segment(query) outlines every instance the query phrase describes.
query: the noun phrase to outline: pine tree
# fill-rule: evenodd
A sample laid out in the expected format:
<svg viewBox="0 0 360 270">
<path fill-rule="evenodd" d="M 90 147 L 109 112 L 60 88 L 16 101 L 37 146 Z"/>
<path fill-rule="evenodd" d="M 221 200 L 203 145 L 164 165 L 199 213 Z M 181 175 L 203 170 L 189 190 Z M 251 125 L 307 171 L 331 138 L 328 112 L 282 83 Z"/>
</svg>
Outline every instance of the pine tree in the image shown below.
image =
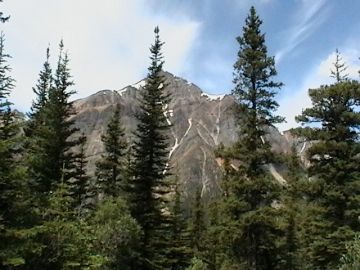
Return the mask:
<svg viewBox="0 0 360 270">
<path fill-rule="evenodd" d="M 305 200 L 306 195 L 305 191 L 308 183 L 305 172 L 301 165 L 295 146 L 293 146 L 291 152 L 284 156 L 284 164 L 287 165 L 287 172 L 285 176 L 287 183 L 282 194 L 282 209 L 283 211 L 281 216 L 284 224 L 282 225 L 285 235 L 282 245 L 282 250 L 280 258 L 283 269 L 303 269 L 303 263 L 300 261 L 303 259 L 301 255 L 301 239 L 305 239 L 305 235 L 301 237 L 300 232 L 300 228 L 305 218 L 307 207 Z"/>
<path fill-rule="evenodd" d="M 49 63 L 50 55 L 50 50 L 51 49 L 47 48 L 46 55 L 46 60 L 43 66 L 43 68 L 40 72 L 38 81 L 35 87 L 33 87 L 33 92 L 35 93 L 36 97 L 31 106 L 30 111 L 28 114 L 29 119 L 28 124 L 26 131 L 27 136 L 32 136 L 32 131 L 33 133 L 35 128 L 40 128 L 44 121 L 42 118 L 43 111 L 46 104 L 48 100 L 48 96 L 50 89 L 52 86 L 52 70 Z"/>
<path fill-rule="evenodd" d="M 99 188 L 99 192 L 105 195 L 114 197 L 119 196 L 124 188 L 126 175 L 124 166 L 125 164 L 125 157 L 127 148 L 127 142 L 125 136 L 125 129 L 122 127 L 120 119 L 120 105 L 117 105 L 113 114 L 107 126 L 106 134 L 101 137 L 105 148 L 105 152 L 102 156 L 101 160 L 96 163 L 96 180 Z"/>
<path fill-rule="evenodd" d="M 40 72 L 37 83 L 33 90 L 36 96 L 31 106 L 30 111 L 27 115 L 29 118 L 24 127 L 24 131 L 26 136 L 26 150 L 24 159 L 28 167 L 29 181 L 32 191 L 33 192 L 37 192 L 44 189 L 42 181 L 39 180 L 45 176 L 42 176 L 42 171 L 46 163 L 46 151 L 44 151 L 46 140 L 46 136 L 48 133 L 48 129 L 45 123 L 45 107 L 48 101 L 49 92 L 53 85 L 52 70 L 49 63 L 50 53 L 49 47 L 46 52 L 46 60 L 44 63 L 43 68 Z"/>
<path fill-rule="evenodd" d="M 203 202 L 201 196 L 201 189 L 197 187 L 195 194 L 195 196 L 193 204 L 191 208 L 191 218 L 189 227 L 191 242 L 191 246 L 196 256 L 199 257 L 204 248 L 204 234 L 206 225 L 205 222 L 205 216 Z"/>
<path fill-rule="evenodd" d="M 5 41 L 5 37 L 3 32 L 1 32 L 0 37 L 0 114 L 3 114 L 11 103 L 8 102 L 8 98 L 12 89 L 14 88 L 14 84 L 15 80 L 10 76 L 8 74 L 11 70 L 10 66 L 7 63 L 9 57 L 10 59 L 10 55 L 6 54 L 4 45 Z"/>
<path fill-rule="evenodd" d="M 75 171 L 74 155 L 71 148 L 79 144 L 78 139 L 71 139 L 71 137 L 77 130 L 74 126 L 74 121 L 70 118 L 74 113 L 73 105 L 69 98 L 76 92 L 70 89 L 73 85 L 69 69 L 69 60 L 68 55 L 64 50 L 63 42 L 61 40 L 60 45 L 60 51 L 57 66 L 53 80 L 53 84 L 48 91 L 48 98 L 42 111 L 42 121 L 37 128 L 36 151 L 33 161 L 31 165 L 31 169 L 36 180 L 37 191 L 47 193 L 52 189 L 52 186 L 60 181 L 62 176 L 67 183 Z M 50 70 L 47 70 L 47 76 L 50 76 Z"/>
<path fill-rule="evenodd" d="M 8 21 L 10 17 L 11 16 L 4 16 L 3 12 L 0 12 L 0 22 L 4 23 Z M 2 0 L 0 0 L 0 3 L 4 1 Z"/>
<path fill-rule="evenodd" d="M 347 67 L 344 62 L 338 49 L 336 49 L 335 56 L 336 58 L 334 64 L 333 62 L 334 67 L 334 71 L 332 68 L 331 73 L 331 77 L 335 79 L 337 83 L 348 79 L 348 74 L 344 74 L 344 73 L 347 69 Z"/>
<path fill-rule="evenodd" d="M 282 122 L 284 118 L 274 115 L 278 105 L 274 98 L 282 84 L 271 79 L 277 74 L 275 69 L 274 58 L 267 56 L 267 49 L 265 43 L 265 38 L 260 29 L 262 22 L 256 13 L 255 8 L 251 7 L 242 36 L 236 38 L 240 46 L 237 60 L 234 66 L 234 80 L 235 86 L 233 93 L 236 99 L 237 109 L 236 117 L 239 128 L 239 137 L 232 151 L 232 158 L 241 162 L 237 172 L 227 180 L 227 192 L 219 206 L 222 213 L 221 222 L 222 229 L 219 236 L 222 240 L 227 258 L 224 262 L 229 269 L 270 269 L 274 269 L 277 262 L 277 242 L 281 233 L 278 227 L 277 220 L 273 218 L 279 213 L 278 209 L 273 207 L 273 203 L 279 200 L 279 185 L 266 169 L 265 165 L 273 161 L 273 155 L 270 149 L 270 145 L 266 140 L 266 130 L 274 124 Z"/>
<path fill-rule="evenodd" d="M 174 193 L 174 197 L 172 200 L 171 218 L 170 216 L 171 223 L 170 238 L 169 236 L 170 247 L 167 252 L 167 258 L 170 262 L 170 269 L 175 270 L 179 269 L 183 269 L 190 265 L 190 261 L 193 253 L 190 246 L 190 233 L 187 227 L 186 220 L 184 216 L 183 209 L 181 194 L 178 176 L 176 176 L 176 180 Z"/>
<path fill-rule="evenodd" d="M 339 256 L 345 252 L 345 243 L 353 237 L 355 231 L 360 229 L 358 220 L 360 205 L 360 181 L 359 161 L 360 145 L 358 141 L 358 130 L 360 126 L 360 119 L 358 109 L 360 102 L 360 85 L 358 81 L 344 80 L 340 69 L 335 83 L 331 85 L 324 85 L 316 89 L 309 89 L 309 95 L 312 101 L 312 107 L 305 109 L 301 115 L 296 118 L 304 126 L 293 131 L 297 135 L 314 142 L 308 150 L 307 155 L 310 162 L 308 173 L 311 180 L 307 194 L 309 203 L 312 207 L 312 220 L 306 224 L 304 231 L 309 239 L 305 255 L 312 260 L 311 267 L 318 269 L 334 269 L 339 261 Z"/>
<path fill-rule="evenodd" d="M 164 196 L 169 190 L 166 178 L 166 172 L 168 159 L 169 143 L 167 134 L 169 126 L 166 120 L 165 107 L 170 101 L 169 96 L 165 91 L 166 85 L 162 74 L 163 60 L 161 49 L 163 44 L 160 40 L 159 35 L 159 28 L 155 27 L 155 43 L 150 47 L 151 57 L 151 63 L 145 86 L 140 93 L 140 113 L 136 116 L 139 122 L 135 133 L 133 173 L 131 199 L 132 214 L 141 226 L 144 232 L 142 254 L 144 261 L 143 269 L 151 269 L 155 267 L 161 267 L 159 264 L 164 257 L 161 255 L 165 253 L 161 230 L 163 230 L 167 221 L 163 211 L 164 207 L 163 202 Z"/>
<path fill-rule="evenodd" d="M 83 219 L 77 217 L 77 213 L 73 207 L 74 203 L 69 186 L 62 181 L 54 188 L 54 192 L 49 195 L 49 202 L 47 207 L 42 214 L 43 218 L 43 223 L 36 227 L 37 232 L 37 236 L 36 240 L 41 244 L 41 248 L 27 261 L 25 269 L 52 269 L 56 270 L 67 269 L 101 269 L 106 262 L 106 258 L 93 248 L 96 241 L 94 228 Z"/>
<path fill-rule="evenodd" d="M 87 139 L 85 134 L 83 132 L 79 138 L 78 152 L 74 154 L 74 165 L 75 169 L 69 180 L 69 186 L 72 197 L 74 202 L 74 206 L 82 210 L 83 207 L 87 208 L 88 207 L 86 199 L 87 199 L 88 191 L 87 189 L 90 184 L 90 178 L 87 174 L 86 169 L 87 163 L 85 151 L 86 149 L 86 143 Z"/>
<path fill-rule="evenodd" d="M 10 107 L 11 103 L 7 100 L 11 92 L 14 88 L 14 80 L 9 74 L 11 69 L 7 62 L 9 55 L 5 53 L 4 46 L 5 38 L 2 32 L 0 38 L 0 269 L 11 269 L 24 263 L 22 251 L 26 249 L 26 240 L 28 230 L 24 229 L 30 227 L 29 217 L 33 212 L 28 203 L 29 192 L 26 185 L 25 170 L 20 158 L 22 154 L 22 139 L 20 136 L 20 127 L 16 118 Z"/>
</svg>

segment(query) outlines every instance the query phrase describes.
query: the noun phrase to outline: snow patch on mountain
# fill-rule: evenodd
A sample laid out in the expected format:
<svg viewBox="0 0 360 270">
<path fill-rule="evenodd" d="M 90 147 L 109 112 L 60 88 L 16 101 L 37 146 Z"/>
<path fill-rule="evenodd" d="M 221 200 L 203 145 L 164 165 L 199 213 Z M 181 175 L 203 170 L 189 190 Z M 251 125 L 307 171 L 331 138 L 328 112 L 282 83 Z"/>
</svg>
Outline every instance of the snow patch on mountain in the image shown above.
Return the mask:
<svg viewBox="0 0 360 270">
<path fill-rule="evenodd" d="M 117 92 L 121 97 L 128 89 L 128 87 L 124 88 L 120 90 L 117 91 Z"/>
<path fill-rule="evenodd" d="M 144 88 L 146 84 L 146 81 L 144 80 L 142 80 L 132 85 L 132 87 L 133 87 L 139 90 L 140 88 Z"/>
<path fill-rule="evenodd" d="M 201 96 L 206 97 L 212 101 L 215 100 L 222 100 L 225 96 L 225 94 L 215 95 L 217 94 L 210 94 L 203 92 L 202 91 Z"/>
</svg>

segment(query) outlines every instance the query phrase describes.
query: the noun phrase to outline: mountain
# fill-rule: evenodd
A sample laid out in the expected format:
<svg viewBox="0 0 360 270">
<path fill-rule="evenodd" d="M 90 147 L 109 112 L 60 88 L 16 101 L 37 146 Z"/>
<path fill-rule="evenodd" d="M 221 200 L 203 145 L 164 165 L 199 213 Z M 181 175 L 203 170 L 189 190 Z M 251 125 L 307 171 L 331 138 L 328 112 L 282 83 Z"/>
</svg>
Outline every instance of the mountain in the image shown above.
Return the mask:
<svg viewBox="0 0 360 270">
<path fill-rule="evenodd" d="M 196 85 L 169 73 L 164 72 L 172 100 L 170 104 L 166 105 L 166 114 L 169 124 L 172 124 L 170 139 L 169 163 L 172 173 L 178 175 L 183 185 L 184 194 L 192 194 L 196 188 L 201 188 L 202 195 L 218 193 L 220 189 L 221 167 L 221 160 L 215 158 L 214 151 L 220 143 L 230 145 L 237 139 L 237 132 L 232 108 L 235 101 L 234 97 L 230 95 L 211 95 L 204 92 Z M 75 116 L 76 125 L 84 132 L 88 139 L 86 152 L 89 163 L 88 167 L 91 175 L 94 171 L 95 165 L 103 150 L 101 136 L 105 131 L 107 123 L 116 104 L 120 104 L 122 109 L 122 122 L 126 129 L 128 139 L 131 143 L 132 135 L 137 123 L 134 116 L 138 110 L 138 95 L 146 81 L 142 80 L 136 84 L 128 86 L 120 90 L 103 90 L 86 98 L 75 101 L 74 105 L 77 112 Z M 300 143 L 289 134 L 281 135 L 277 129 L 269 128 L 269 134 L 265 139 L 271 143 L 273 150 L 279 153 L 287 153 L 291 150 L 291 146 L 295 141 L 300 152 Z M 270 165 L 270 170 L 280 181 L 284 181 L 274 166 Z"/>
</svg>

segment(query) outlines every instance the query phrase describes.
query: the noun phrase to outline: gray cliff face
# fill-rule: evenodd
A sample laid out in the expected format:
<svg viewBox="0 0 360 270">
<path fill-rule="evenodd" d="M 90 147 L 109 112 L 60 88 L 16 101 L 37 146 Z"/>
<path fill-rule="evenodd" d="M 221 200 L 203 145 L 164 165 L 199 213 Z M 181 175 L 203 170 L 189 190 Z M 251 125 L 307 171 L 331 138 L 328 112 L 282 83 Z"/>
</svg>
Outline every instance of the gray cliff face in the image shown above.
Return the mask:
<svg viewBox="0 0 360 270">
<path fill-rule="evenodd" d="M 196 188 L 200 188 L 203 194 L 213 194 L 219 192 L 221 175 L 220 161 L 215 158 L 214 151 L 219 144 L 230 145 L 236 140 L 237 135 L 232 108 L 235 99 L 230 95 L 222 96 L 207 95 L 197 86 L 171 74 L 166 72 L 165 76 L 168 90 L 171 94 L 172 100 L 170 104 L 166 105 L 166 114 L 168 121 L 172 126 L 169 136 L 170 143 L 169 156 L 169 162 L 172 173 L 178 175 L 183 185 L 185 194 L 193 193 Z M 138 104 L 137 97 L 145 81 L 140 82 L 117 91 L 104 90 L 81 100 L 77 100 L 74 104 L 77 113 L 75 117 L 76 125 L 87 135 L 87 152 L 90 174 L 94 173 L 95 163 L 103 151 L 103 146 L 101 142 L 101 136 L 105 131 L 107 123 L 116 104 L 120 104 L 122 109 L 122 122 L 125 127 L 129 142 L 132 140 L 132 133 L 136 128 L 136 120 L 135 115 L 138 110 Z M 274 150 L 281 153 L 290 151 L 292 142 L 274 128 L 270 128 L 269 133 L 266 139 L 270 141 Z"/>
</svg>

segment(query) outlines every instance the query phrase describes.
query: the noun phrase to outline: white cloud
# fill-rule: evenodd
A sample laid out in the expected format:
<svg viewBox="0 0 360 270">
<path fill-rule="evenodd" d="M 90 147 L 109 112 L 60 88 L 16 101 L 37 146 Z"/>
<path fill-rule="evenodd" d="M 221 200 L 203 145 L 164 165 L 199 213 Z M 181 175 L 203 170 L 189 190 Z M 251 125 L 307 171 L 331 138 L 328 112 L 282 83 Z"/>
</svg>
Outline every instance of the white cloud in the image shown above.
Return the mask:
<svg viewBox="0 0 360 270">
<path fill-rule="evenodd" d="M 12 96 L 12 100 L 18 108 L 25 110 L 29 108 L 33 96 L 31 88 L 35 83 L 45 57 L 45 50 L 50 42 L 52 57 L 56 62 L 57 52 L 57 45 L 62 37 L 70 56 L 70 66 L 76 84 L 75 88 L 78 92 L 77 97 L 83 97 L 102 89 L 119 89 L 126 85 L 134 83 L 143 77 L 149 64 L 149 47 L 154 40 L 153 32 L 154 26 L 159 25 L 161 38 L 164 42 L 165 69 L 175 73 L 181 72 L 188 53 L 197 36 L 200 24 L 183 17 L 178 20 L 150 14 L 145 0 L 109 0 L 105 1 L 71 0 L 56 1 L 52 0 L 35 0 L 31 1 L 15 0 L 7 0 L 2 5 L 2 10 L 11 15 L 11 20 L 7 23 L 2 25 L 7 38 L 6 49 L 13 57 L 11 64 L 13 68 L 13 75 L 17 81 L 17 86 Z"/>
<path fill-rule="evenodd" d="M 285 116 L 287 123 L 279 124 L 278 128 L 282 131 L 299 126 L 299 124 L 294 120 L 295 116 L 301 114 L 302 110 L 311 106 L 311 101 L 308 95 L 308 89 L 317 88 L 321 85 L 333 83 L 335 78 L 330 78 L 331 70 L 335 61 L 335 52 L 330 54 L 324 59 L 313 69 L 309 73 L 303 84 L 298 88 L 301 90 L 295 91 L 293 95 L 288 95 L 279 101 L 280 106 L 278 111 L 279 115 Z M 358 59 L 360 54 L 360 50 L 350 48 L 346 48 L 340 51 L 342 57 L 348 68 L 345 73 L 349 74 L 349 78 L 355 79 L 359 78 L 360 63 Z"/>
<path fill-rule="evenodd" d="M 319 0 L 315 1 L 311 0 L 302 0 L 302 8 L 300 9 L 295 17 L 297 18 L 295 23 L 293 27 L 290 27 L 289 31 L 284 32 L 284 37 L 285 35 L 286 39 L 285 45 L 275 54 L 276 63 L 278 63 L 283 59 L 285 55 L 289 53 L 297 47 L 301 43 L 308 38 L 315 28 L 323 22 L 326 16 L 320 16 L 320 12 L 327 0 Z"/>
</svg>

